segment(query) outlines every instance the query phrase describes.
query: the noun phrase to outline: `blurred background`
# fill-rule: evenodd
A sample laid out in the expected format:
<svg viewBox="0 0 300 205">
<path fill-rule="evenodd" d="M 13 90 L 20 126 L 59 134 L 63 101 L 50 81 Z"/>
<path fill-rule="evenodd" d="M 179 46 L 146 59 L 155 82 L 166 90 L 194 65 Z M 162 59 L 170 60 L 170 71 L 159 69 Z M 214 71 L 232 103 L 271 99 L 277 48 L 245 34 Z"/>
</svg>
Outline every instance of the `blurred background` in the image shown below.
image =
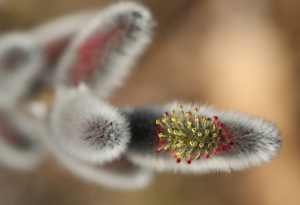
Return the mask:
<svg viewBox="0 0 300 205">
<path fill-rule="evenodd" d="M 299 105 L 300 86 L 299 82 L 300 70 L 300 0 L 229 0 L 225 1 L 215 0 L 187 0 L 183 1 L 165 0 L 141 0 L 141 2 L 151 10 L 157 24 L 155 29 L 153 42 L 136 65 L 132 74 L 126 81 L 125 85 L 109 99 L 116 106 L 128 105 L 133 107 L 145 104 L 162 104 L 175 99 L 210 104 L 220 108 L 227 108 L 255 115 L 263 116 L 276 124 L 282 134 L 282 147 L 278 156 L 269 163 L 240 172 L 234 172 L 230 174 L 212 173 L 204 176 L 167 173 L 157 173 L 152 184 L 144 189 L 136 191 L 116 191 L 92 184 L 75 177 L 62 167 L 50 156 L 43 161 L 36 170 L 29 172 L 17 172 L 0 165 L 0 205 L 17 205 L 62 204 L 67 205 L 120 204 L 124 205 L 157 204 L 173 204 L 230 205 L 255 204 L 274 205 L 278 204 L 295 205 L 300 204 L 300 162 Z M 27 30 L 61 16 L 91 9 L 99 9 L 117 1 L 101 0 L 5 0 L 0 3 L 0 31 Z"/>
</svg>

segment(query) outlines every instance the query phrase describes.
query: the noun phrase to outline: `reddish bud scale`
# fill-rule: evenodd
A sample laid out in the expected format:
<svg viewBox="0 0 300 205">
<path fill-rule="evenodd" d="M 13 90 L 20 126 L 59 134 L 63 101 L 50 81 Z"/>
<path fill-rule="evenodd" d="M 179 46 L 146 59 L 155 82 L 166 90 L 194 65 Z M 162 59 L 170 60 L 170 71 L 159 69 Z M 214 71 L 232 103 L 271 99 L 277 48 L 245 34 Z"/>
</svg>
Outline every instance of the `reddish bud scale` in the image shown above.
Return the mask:
<svg viewBox="0 0 300 205">
<path fill-rule="evenodd" d="M 78 85 L 82 81 L 88 81 L 93 75 L 99 67 L 100 63 L 99 59 L 102 59 L 104 55 L 108 52 L 112 50 L 117 46 L 120 41 L 120 38 L 122 38 L 122 34 L 128 29 L 129 29 L 129 25 L 124 20 L 122 21 L 120 20 L 118 27 L 113 27 L 104 31 L 98 31 L 93 33 L 84 40 L 78 47 L 78 61 L 74 63 L 70 69 L 70 75 L 71 81 L 74 85 Z"/>
</svg>

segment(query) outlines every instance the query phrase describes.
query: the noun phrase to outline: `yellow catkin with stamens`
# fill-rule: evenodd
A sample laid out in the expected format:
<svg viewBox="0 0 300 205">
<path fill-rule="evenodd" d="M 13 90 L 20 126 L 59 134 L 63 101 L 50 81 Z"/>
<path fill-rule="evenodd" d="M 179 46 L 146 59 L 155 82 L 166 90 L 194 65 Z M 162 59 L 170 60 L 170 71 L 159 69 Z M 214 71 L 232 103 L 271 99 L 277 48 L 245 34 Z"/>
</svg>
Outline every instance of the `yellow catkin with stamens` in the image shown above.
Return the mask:
<svg viewBox="0 0 300 205">
<path fill-rule="evenodd" d="M 179 157 L 183 157 L 184 153 L 182 152 L 178 152 L 177 155 Z"/>
<path fill-rule="evenodd" d="M 221 123 L 216 120 L 210 120 L 204 116 L 196 116 L 200 111 L 195 107 L 193 114 L 189 111 L 184 113 L 185 117 L 181 116 L 182 110 L 177 117 L 175 110 L 170 111 L 174 115 L 170 118 L 166 111 L 165 113 L 165 117 L 161 119 L 156 119 L 156 124 L 160 125 L 158 134 L 159 140 L 159 145 L 163 142 L 163 146 L 156 150 L 161 151 L 159 150 L 163 149 L 167 151 L 171 150 L 175 152 L 177 157 L 183 157 L 187 155 L 188 159 L 187 163 L 190 164 L 193 156 L 195 156 L 198 160 L 202 154 L 206 153 L 213 154 L 217 154 L 218 149 L 222 151 L 222 148 L 228 138 L 225 137 L 224 126 L 219 126 Z M 181 104 L 178 109 L 183 110 L 183 106 Z M 182 160 L 177 160 L 178 163 Z M 172 155 L 174 156 L 174 152 Z"/>
<path fill-rule="evenodd" d="M 197 143 L 198 142 L 192 141 L 190 141 L 190 145 L 193 147 L 196 147 Z"/>
</svg>

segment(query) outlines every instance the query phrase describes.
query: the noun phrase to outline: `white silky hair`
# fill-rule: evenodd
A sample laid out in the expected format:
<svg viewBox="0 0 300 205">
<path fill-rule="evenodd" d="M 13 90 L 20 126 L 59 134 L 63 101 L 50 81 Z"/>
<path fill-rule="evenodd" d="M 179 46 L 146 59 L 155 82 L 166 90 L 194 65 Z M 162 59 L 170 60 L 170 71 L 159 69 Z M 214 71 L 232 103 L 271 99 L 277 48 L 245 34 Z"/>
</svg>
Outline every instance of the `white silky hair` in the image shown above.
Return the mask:
<svg viewBox="0 0 300 205">
<path fill-rule="evenodd" d="M 75 37 L 58 63 L 57 70 L 57 82 L 62 83 L 68 83 L 69 74 L 69 70 L 78 57 L 77 50 L 78 46 L 93 33 L 97 31 L 104 31 L 108 28 L 116 26 L 118 17 L 123 17 L 131 24 L 138 28 L 131 32 L 130 36 L 125 36 L 121 39 L 121 43 L 115 48 L 102 58 L 99 61 L 101 68 L 97 70 L 89 84 L 98 96 L 105 98 L 109 96 L 115 88 L 121 85 L 124 78 L 128 76 L 138 56 L 142 54 L 146 47 L 151 42 L 151 37 L 153 24 L 151 14 L 145 7 L 133 2 L 121 2 L 114 4 L 97 13 L 87 25 L 83 27 L 81 32 Z"/>
<path fill-rule="evenodd" d="M 51 126 L 53 134 L 53 140 L 65 151 L 72 156 L 86 162 L 97 164 L 102 164 L 118 158 L 127 148 L 130 137 L 130 133 L 128 124 L 124 117 L 119 113 L 117 108 L 115 108 L 108 103 L 98 98 L 91 93 L 86 86 L 82 84 L 77 88 L 70 88 L 64 89 L 62 88 L 57 91 L 51 116 Z"/>
<path fill-rule="evenodd" d="M 86 181 L 103 186 L 109 188 L 113 189 L 130 190 L 134 190 L 143 188 L 147 186 L 152 180 L 153 174 L 150 170 L 131 164 L 127 167 L 129 168 L 124 170 L 119 170 L 107 169 L 105 163 L 103 166 L 99 165 L 93 165 L 93 164 L 81 161 L 73 157 L 67 153 L 62 149 L 52 140 L 51 141 L 51 136 L 42 135 L 44 144 L 47 148 L 61 164 L 61 165 L 67 169 L 73 174 L 78 177 Z"/>
<path fill-rule="evenodd" d="M 76 34 L 85 24 L 87 22 L 94 16 L 96 12 L 94 11 L 86 11 L 84 12 L 78 13 L 65 16 L 63 16 L 54 20 L 45 23 L 29 31 L 29 35 L 32 35 L 35 39 L 36 37 L 37 41 L 43 45 L 60 39 L 69 38 Z"/>
<path fill-rule="evenodd" d="M 23 171 L 30 171 L 34 169 L 42 160 L 45 156 L 44 147 L 40 143 L 38 139 L 39 137 L 41 127 L 39 122 L 27 115 L 21 110 L 15 107 L 5 110 L 5 114 L 6 120 L 10 123 L 12 128 L 18 133 L 18 137 L 22 138 L 30 143 L 27 147 L 20 147 L 8 142 L 4 138 L 6 137 L 0 134 L 0 160 L 2 164 L 12 169 Z"/>
<path fill-rule="evenodd" d="M 154 113 L 162 113 L 157 115 L 157 119 L 163 118 L 163 112 L 169 112 L 174 109 L 178 114 L 179 110 L 179 105 L 183 105 L 183 111 L 193 111 L 195 107 L 199 109 L 197 116 L 202 116 L 209 117 L 218 116 L 218 121 L 224 124 L 225 128 L 233 131 L 232 139 L 234 143 L 232 147 L 215 155 L 210 155 L 209 159 L 207 159 L 203 156 L 198 160 L 194 159 L 191 164 L 188 164 L 183 161 L 180 163 L 176 163 L 176 159 L 168 153 L 156 153 L 155 150 L 158 147 L 146 147 L 153 145 L 154 137 L 153 140 L 149 139 L 144 139 L 140 136 L 134 136 L 134 129 L 140 126 L 137 121 L 136 124 L 134 119 L 131 124 L 133 133 L 132 140 L 133 141 L 137 140 L 136 145 L 129 146 L 128 157 L 135 163 L 146 168 L 154 169 L 158 171 L 170 171 L 188 173 L 198 173 L 202 174 L 210 172 L 229 172 L 232 170 L 242 170 L 254 166 L 261 165 L 262 163 L 269 162 L 277 153 L 281 145 L 280 134 L 273 123 L 271 123 L 259 117 L 254 117 L 234 111 L 216 109 L 211 106 L 200 106 L 195 104 L 187 103 L 174 102 L 161 107 L 152 107 L 143 115 L 142 107 L 139 113 L 140 118 L 147 118 L 147 112 L 152 111 Z M 148 143 L 143 144 L 142 140 L 148 140 Z"/>
<path fill-rule="evenodd" d="M 4 136 L 0 136 L 0 160 L 2 164 L 12 169 L 23 171 L 30 171 L 34 169 L 39 163 L 43 157 L 40 152 L 39 147 L 35 147 L 23 148 L 23 149 L 16 147 L 2 139 L 3 137 Z"/>
<path fill-rule="evenodd" d="M 4 35 L 0 39 L 0 107 L 8 107 L 16 104 L 22 97 L 28 93 L 33 83 L 36 78 L 41 72 L 43 68 L 44 58 L 42 50 L 40 46 L 35 39 L 28 35 L 20 33 L 12 33 Z M 24 53 L 24 62 L 21 62 L 17 67 L 12 70 L 8 70 L 1 64 L 8 53 L 9 52 L 16 51 Z"/>
</svg>

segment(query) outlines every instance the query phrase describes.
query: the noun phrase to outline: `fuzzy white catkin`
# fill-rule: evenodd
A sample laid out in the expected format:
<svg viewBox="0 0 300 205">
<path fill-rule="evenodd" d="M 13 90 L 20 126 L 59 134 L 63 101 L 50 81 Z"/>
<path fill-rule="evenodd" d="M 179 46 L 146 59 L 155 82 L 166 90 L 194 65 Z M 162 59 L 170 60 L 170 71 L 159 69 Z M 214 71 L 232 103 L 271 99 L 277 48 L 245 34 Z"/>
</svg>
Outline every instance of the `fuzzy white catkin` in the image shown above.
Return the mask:
<svg viewBox="0 0 300 205">
<path fill-rule="evenodd" d="M 116 108 L 94 96 L 84 85 L 80 85 L 79 88 L 67 89 L 60 89 L 56 94 L 56 96 L 51 117 L 51 126 L 53 133 L 53 140 L 67 153 L 74 157 L 86 162 L 98 164 L 101 164 L 115 159 L 126 150 L 130 137 L 129 127 L 124 117 L 120 114 Z"/>
<path fill-rule="evenodd" d="M 11 109 L 1 113 L 2 120 L 5 120 L 8 125 L 9 123 L 11 130 L 11 134 L 20 139 L 19 139 L 23 145 L 21 146 L 12 142 L 8 142 L 5 138 L 7 133 L 0 132 L 0 162 L 4 165 L 10 168 L 23 171 L 30 171 L 34 169 L 44 157 L 44 153 L 43 148 L 37 141 L 33 135 L 38 133 L 37 129 L 32 129 L 36 125 L 32 119 L 26 117 L 25 113 L 21 113 L 20 110 L 15 109 Z"/>
<path fill-rule="evenodd" d="M 30 171 L 34 169 L 38 164 L 41 160 L 42 156 L 40 150 L 39 150 L 35 147 L 30 147 L 22 149 L 19 148 L 7 143 L 7 142 L 3 140 L 3 136 L 0 135 L 0 160 L 2 164 L 10 168 L 17 170 L 26 171 Z"/>
<path fill-rule="evenodd" d="M 277 153 L 281 145 L 281 141 L 279 137 L 280 133 L 273 124 L 259 117 L 252 117 L 246 114 L 225 110 L 218 110 L 211 106 L 201 106 L 193 104 L 175 102 L 161 107 L 157 106 L 147 106 L 139 108 L 132 112 L 127 113 L 129 117 L 132 128 L 132 139 L 128 152 L 128 156 L 133 162 L 142 166 L 160 171 L 170 170 L 175 172 L 194 173 L 205 173 L 218 171 L 223 172 L 229 172 L 232 170 L 242 170 L 251 166 L 260 165 L 265 162 L 269 162 Z M 231 139 L 234 143 L 231 148 L 220 152 L 216 155 L 211 155 L 208 160 L 203 156 L 198 160 L 193 159 L 191 165 L 184 162 L 176 163 L 176 159 L 168 152 L 163 151 L 159 153 L 154 152 L 158 148 L 156 119 L 162 119 L 165 112 L 170 112 L 173 108 L 178 114 L 179 110 L 179 105 L 183 105 L 184 111 L 189 111 L 193 112 L 194 108 L 198 108 L 200 112 L 196 113 L 198 117 L 208 117 L 219 116 L 219 121 L 233 134 Z"/>
<path fill-rule="evenodd" d="M 103 48 L 98 48 L 103 50 L 106 54 L 99 57 L 98 62 L 93 62 L 97 65 L 99 65 L 91 79 L 87 82 L 96 93 L 103 98 L 108 97 L 114 89 L 121 85 L 123 80 L 130 72 L 138 56 L 142 54 L 146 47 L 150 43 L 151 38 L 153 23 L 150 12 L 144 7 L 134 2 L 120 2 L 110 6 L 99 12 L 82 28 L 81 32 L 76 35 L 65 52 L 58 64 L 56 79 L 59 84 L 70 84 L 70 70 L 73 65 L 77 63 L 78 58 L 78 48 L 86 39 L 97 32 L 105 32 L 109 29 L 116 28 L 124 33 L 116 43 L 113 37 L 112 37 L 107 40 L 107 45 Z M 118 19 L 122 18 L 129 26 L 128 28 L 120 28 Z"/>
<path fill-rule="evenodd" d="M 70 15 L 61 17 L 57 19 L 53 20 L 35 28 L 29 32 L 29 35 L 33 36 L 39 42 L 44 46 L 45 46 L 50 43 L 54 43 L 62 39 L 69 39 L 75 35 L 75 33 L 79 31 L 85 24 L 87 22 L 95 15 L 95 11 L 85 11 L 87 12 L 83 12 Z"/>
<path fill-rule="evenodd" d="M 11 33 L 5 35 L 0 38 L 0 106 L 5 107 L 10 106 L 14 104 L 29 91 L 33 83 L 35 78 L 39 75 L 43 68 L 44 58 L 41 47 L 40 46 L 35 39 L 28 35 L 20 33 Z M 4 62 L 10 59 L 6 58 L 15 58 L 9 55 L 13 55 L 17 53 L 16 57 L 18 62 L 15 66 L 7 69 Z"/>
<path fill-rule="evenodd" d="M 107 166 L 107 164 L 101 165 L 95 165 L 81 161 L 73 157 L 67 153 L 62 149 L 54 143 L 50 136 L 42 135 L 44 143 L 48 149 L 62 165 L 66 168 L 73 174 L 86 181 L 100 185 L 108 188 L 126 190 L 133 190 L 140 189 L 145 187 L 152 181 L 152 177 L 153 173 L 149 170 L 130 163 L 125 167 L 121 169 Z"/>
</svg>

